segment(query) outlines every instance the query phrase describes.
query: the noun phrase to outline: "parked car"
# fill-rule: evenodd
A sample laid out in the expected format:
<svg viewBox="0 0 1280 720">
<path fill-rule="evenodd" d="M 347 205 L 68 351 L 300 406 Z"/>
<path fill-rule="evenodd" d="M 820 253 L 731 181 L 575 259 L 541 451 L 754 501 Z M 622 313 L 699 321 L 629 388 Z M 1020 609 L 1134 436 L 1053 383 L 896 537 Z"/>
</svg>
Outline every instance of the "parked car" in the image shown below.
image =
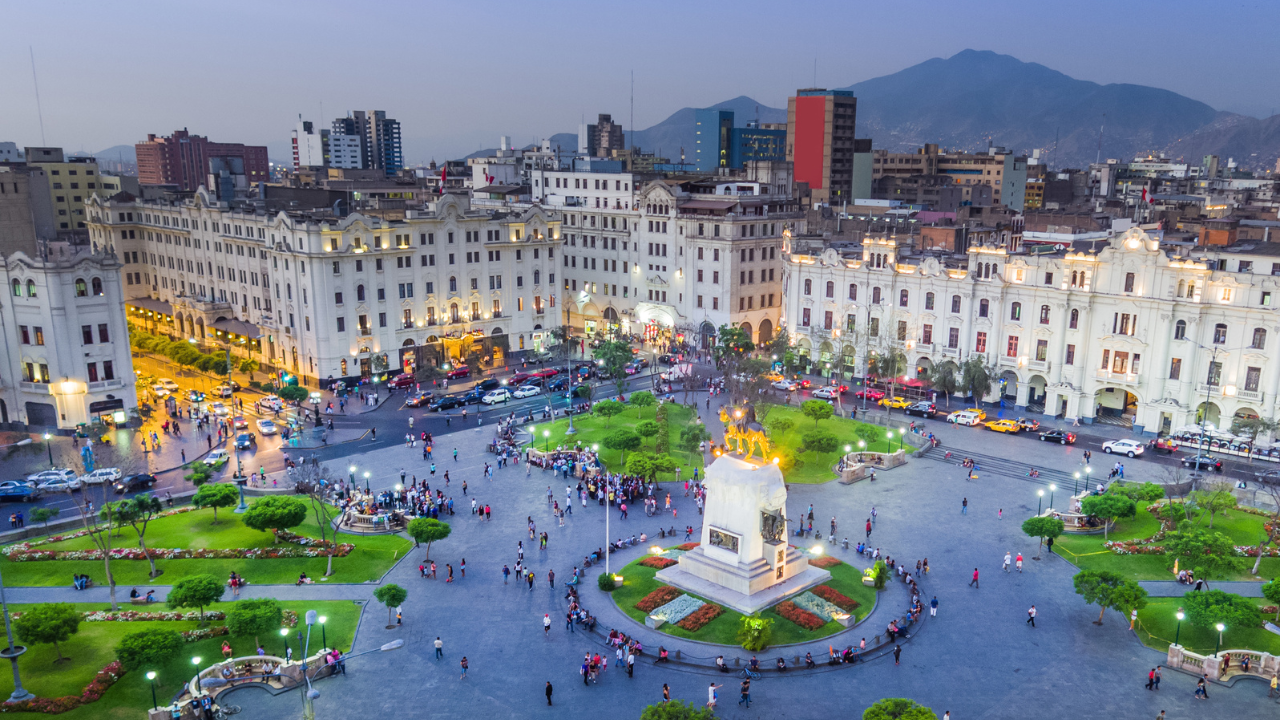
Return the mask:
<svg viewBox="0 0 1280 720">
<path fill-rule="evenodd" d="M 161 399 L 169 395 L 171 392 L 159 384 L 151 385 L 151 390 L 157 399 Z"/>
<path fill-rule="evenodd" d="M 263 418 L 256 421 L 257 430 L 264 435 L 275 435 L 278 431 L 278 426 L 270 419 Z"/>
<path fill-rule="evenodd" d="M 982 420 L 982 416 L 968 410 L 963 410 L 952 413 L 947 417 L 947 421 L 954 424 L 972 426 L 979 424 Z"/>
<path fill-rule="evenodd" d="M 429 404 L 435 395 L 429 391 L 423 391 L 406 400 L 406 407 L 417 408 Z"/>
<path fill-rule="evenodd" d="M 203 402 L 206 398 L 206 393 L 196 390 L 189 390 L 187 396 L 187 401 L 194 403 Z"/>
<path fill-rule="evenodd" d="M 138 490 L 153 487 L 157 479 L 154 475 L 145 473 L 127 476 L 117 481 L 114 485 L 114 489 L 116 493 L 121 494 L 134 490 Z"/>
<path fill-rule="evenodd" d="M 580 397 L 579 392 L 582 388 L 589 388 L 590 386 L 586 384 L 578 383 L 580 384 L 575 384 L 563 394 L 565 398 L 575 398 Z"/>
<path fill-rule="evenodd" d="M 547 384 L 547 389 L 554 392 L 564 390 L 568 387 L 570 380 L 567 378 L 560 378 L 552 380 Z"/>
<path fill-rule="evenodd" d="M 1108 441 L 1103 443 L 1102 448 L 1105 453 L 1112 454 L 1124 454 L 1131 458 L 1143 454 L 1145 447 L 1143 443 L 1131 440 L 1123 439 Z"/>
<path fill-rule="evenodd" d="M 640 368 L 633 363 L 627 363 L 623 368 L 623 372 L 628 376 L 637 374 Z"/>
<path fill-rule="evenodd" d="M 33 484 L 37 484 L 51 480 L 60 479 L 74 479 L 78 477 L 77 473 L 70 469 L 64 468 L 58 468 L 44 471 L 27 476 L 27 482 Z"/>
<path fill-rule="evenodd" d="M 1016 422 L 1022 430 L 1031 431 L 1035 431 L 1039 429 L 1040 423 L 1034 419 L 1022 418 L 1018 418 Z"/>
<path fill-rule="evenodd" d="M 966 412 L 970 412 L 976 414 L 981 420 L 985 420 L 987 416 L 986 412 L 980 408 L 975 407 L 973 408 L 967 408 L 962 411 Z"/>
<path fill-rule="evenodd" d="M 895 396 L 891 398 L 882 398 L 878 403 L 878 404 L 890 409 L 902 409 L 912 404 L 911 401 L 905 399 L 899 396 Z"/>
<path fill-rule="evenodd" d="M 490 391 L 484 394 L 481 399 L 482 403 L 489 405 L 501 402 L 506 402 L 511 399 L 511 395 L 506 388 L 499 388 Z"/>
<path fill-rule="evenodd" d="M 826 386 L 816 389 L 812 393 L 812 397 L 819 399 L 832 399 L 838 397 L 839 393 L 838 387 L 830 386 Z"/>
<path fill-rule="evenodd" d="M 466 366 L 462 366 L 450 371 L 446 374 L 446 379 L 456 379 L 465 378 L 470 376 L 470 369 Z"/>
<path fill-rule="evenodd" d="M 1076 440 L 1076 435 L 1067 431 L 1058 429 L 1053 429 L 1039 434 L 1040 441 L 1056 442 L 1063 445 L 1068 444 L 1073 444 Z"/>
<path fill-rule="evenodd" d="M 533 377 L 533 374 L 525 372 L 518 372 L 509 379 L 509 384 L 513 386 L 518 386 L 525 383 L 529 379 Z"/>
<path fill-rule="evenodd" d="M 113 482 L 121 477 L 122 473 L 118 468 L 99 468 L 90 473 L 80 476 L 80 482 L 86 484 L 100 484 L 109 482 Z"/>
<path fill-rule="evenodd" d="M 658 362 L 661 364 L 668 365 L 672 365 L 676 364 L 677 360 L 676 356 L 672 354 L 664 354 L 658 357 Z"/>
<path fill-rule="evenodd" d="M 854 393 L 854 397 L 860 399 L 864 397 L 869 400 L 878 401 L 885 397 L 886 393 L 880 390 L 872 388 L 865 388 L 859 390 Z"/>
<path fill-rule="evenodd" d="M 19 484 L 9 485 L 9 483 L 0 483 L 0 501 L 19 502 L 31 502 L 39 499 L 41 493 L 37 488 L 24 484 Z"/>
<path fill-rule="evenodd" d="M 268 410 L 277 411 L 283 410 L 284 404 L 282 400 L 277 395 L 270 395 L 259 402 L 260 406 Z"/>
<path fill-rule="evenodd" d="M 1156 438 L 1154 445 L 1155 450 L 1170 454 L 1178 450 L 1179 446 L 1178 442 L 1172 438 L 1166 437 Z"/>
<path fill-rule="evenodd" d="M 1021 427 L 1017 421 L 1009 419 L 1003 419 L 984 423 L 988 429 L 998 432 L 1015 434 L 1021 431 Z"/>
<path fill-rule="evenodd" d="M 477 383 L 473 389 L 475 390 L 488 391 L 502 387 L 502 382 L 495 378 L 488 378 Z"/>
<path fill-rule="evenodd" d="M 203 461 L 207 466 L 220 467 L 228 461 L 229 457 L 228 451 L 222 448 L 217 448 L 208 454 Z"/>
<path fill-rule="evenodd" d="M 400 389 L 413 386 L 417 382 L 412 374 L 402 373 L 388 381 L 388 387 L 395 389 Z"/>
<path fill-rule="evenodd" d="M 931 418 L 936 417 L 937 413 L 936 404 L 926 401 L 922 401 L 913 404 L 904 409 L 904 413 L 908 415 L 915 415 L 924 418 Z"/>
<path fill-rule="evenodd" d="M 236 450 L 242 450 L 249 449 L 256 446 L 256 435 L 253 433 L 241 433 L 236 436 L 235 443 Z"/>
<path fill-rule="evenodd" d="M 1183 459 L 1182 464 L 1184 468 L 1198 470 L 1207 469 L 1215 471 L 1219 473 L 1223 471 L 1223 460 L 1209 455 L 1197 455 L 1193 457 Z"/>
<path fill-rule="evenodd" d="M 466 404 L 459 398 L 455 396 L 444 396 L 430 403 L 427 408 L 430 411 L 437 412 L 462 407 Z"/>
<path fill-rule="evenodd" d="M 522 385 L 517 388 L 513 394 L 513 397 L 517 399 L 534 396 L 541 394 L 541 389 L 535 386 L 529 385 Z"/>
<path fill-rule="evenodd" d="M 59 477 L 43 481 L 36 485 L 37 489 L 43 492 L 62 492 L 73 491 L 81 489 L 81 481 L 75 477 L 68 478 L 64 477 Z"/>
<path fill-rule="evenodd" d="M 776 372 L 769 372 L 764 375 L 765 379 L 771 382 L 775 382 L 783 380 L 784 376 L 780 373 Z"/>
<path fill-rule="evenodd" d="M 214 402 L 209 406 L 209 410 L 217 417 L 228 417 L 230 414 L 230 410 L 222 402 Z"/>
<path fill-rule="evenodd" d="M 165 378 L 161 378 L 158 382 L 159 385 L 170 392 L 176 392 L 179 388 L 178 384 L 171 379 Z"/>
<path fill-rule="evenodd" d="M 215 397 L 224 398 L 230 398 L 234 393 L 234 389 L 229 385 L 225 384 L 221 384 L 214 388 L 212 392 Z"/>
<path fill-rule="evenodd" d="M 533 374 L 534 377 L 546 379 L 552 378 L 559 374 L 559 370 L 555 368 L 548 368 Z"/>
<path fill-rule="evenodd" d="M 795 391 L 799 387 L 797 383 L 785 379 L 783 380 L 779 380 L 771 383 L 772 387 L 788 392 Z"/>
<path fill-rule="evenodd" d="M 477 404 L 481 402 L 486 392 L 478 389 L 473 389 L 461 395 L 461 398 L 465 404 Z"/>
</svg>

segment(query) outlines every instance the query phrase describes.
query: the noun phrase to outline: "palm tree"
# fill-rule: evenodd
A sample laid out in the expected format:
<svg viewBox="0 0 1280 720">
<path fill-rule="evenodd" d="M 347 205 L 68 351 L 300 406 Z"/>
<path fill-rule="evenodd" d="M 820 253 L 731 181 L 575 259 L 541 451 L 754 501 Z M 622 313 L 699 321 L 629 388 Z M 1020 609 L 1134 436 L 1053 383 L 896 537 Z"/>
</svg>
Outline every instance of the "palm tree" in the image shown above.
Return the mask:
<svg viewBox="0 0 1280 720">
<path fill-rule="evenodd" d="M 881 380 L 888 377 L 890 385 L 889 399 L 894 398 L 897 378 L 906 372 L 907 358 L 901 350 L 895 348 L 873 356 L 868 361 L 868 373 Z M 891 411 L 891 407 L 885 406 Z"/>
<path fill-rule="evenodd" d="M 975 402 L 975 406 L 979 406 L 986 394 L 990 392 L 991 382 L 991 369 L 986 366 L 981 357 L 975 356 L 966 361 L 961 368 L 960 389 L 973 396 Z"/>
</svg>

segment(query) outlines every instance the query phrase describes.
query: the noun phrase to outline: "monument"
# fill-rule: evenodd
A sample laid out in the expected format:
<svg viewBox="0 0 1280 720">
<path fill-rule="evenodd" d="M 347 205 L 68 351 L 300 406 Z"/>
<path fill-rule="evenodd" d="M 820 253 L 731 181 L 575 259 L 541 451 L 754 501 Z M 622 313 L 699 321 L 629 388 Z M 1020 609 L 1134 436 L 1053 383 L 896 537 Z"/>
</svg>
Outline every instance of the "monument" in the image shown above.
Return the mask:
<svg viewBox="0 0 1280 720">
<path fill-rule="evenodd" d="M 830 572 L 809 565 L 805 550 L 789 546 L 787 541 L 786 508 L 787 491 L 780 469 L 772 463 L 759 464 L 726 455 L 719 458 L 707 468 L 705 484 L 707 495 L 700 546 L 680 556 L 677 564 L 656 573 L 657 580 L 746 614 L 751 614 L 830 579 Z"/>
</svg>

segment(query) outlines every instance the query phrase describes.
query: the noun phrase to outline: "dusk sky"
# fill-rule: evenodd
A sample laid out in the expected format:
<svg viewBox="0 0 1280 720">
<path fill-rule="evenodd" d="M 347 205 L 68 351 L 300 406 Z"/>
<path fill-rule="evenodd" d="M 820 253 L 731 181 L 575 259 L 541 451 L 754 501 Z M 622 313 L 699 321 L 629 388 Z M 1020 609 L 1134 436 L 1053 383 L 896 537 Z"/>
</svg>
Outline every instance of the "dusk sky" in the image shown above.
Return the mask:
<svg viewBox="0 0 1280 720">
<path fill-rule="evenodd" d="M 575 132 L 581 118 L 605 111 L 628 124 L 630 71 L 635 71 L 635 125 L 643 130 L 684 106 L 704 106 L 745 94 L 773 107 L 785 107 L 787 95 L 814 82 L 825 87 L 844 86 L 969 48 L 1005 53 L 1085 80 L 1141 84 L 1169 89 L 1224 110 L 1266 117 L 1280 108 L 1274 33 L 1280 21 L 1280 2 L 1239 2 L 1079 0 L 1071 3 L 998 0 L 979 2 L 676 2 L 622 3 L 592 2 L 240 2 L 3 2 L 6 32 L 0 47 L 0 141 L 41 145 L 29 49 L 34 49 L 47 144 L 91 152 L 185 127 L 218 141 L 284 146 L 298 114 L 323 125 L 352 109 L 383 109 L 401 122 L 408 163 L 455 157 L 495 144 L 504 133 L 521 145 L 558 132 Z"/>
</svg>

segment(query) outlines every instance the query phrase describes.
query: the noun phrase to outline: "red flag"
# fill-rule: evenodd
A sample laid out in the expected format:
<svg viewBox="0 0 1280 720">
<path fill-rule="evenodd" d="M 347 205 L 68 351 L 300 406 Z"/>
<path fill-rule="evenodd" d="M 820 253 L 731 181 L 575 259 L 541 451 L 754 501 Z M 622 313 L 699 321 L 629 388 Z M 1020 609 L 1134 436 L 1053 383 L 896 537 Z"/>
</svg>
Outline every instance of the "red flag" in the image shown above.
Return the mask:
<svg viewBox="0 0 1280 720">
<path fill-rule="evenodd" d="M 443 194 L 447 177 L 447 166 L 442 167 L 439 190 L 439 194 Z"/>
<path fill-rule="evenodd" d="M 1145 203 L 1150 204 L 1151 200 L 1151 196 L 1150 196 L 1146 187 L 1144 187 L 1142 193 L 1142 201 Z"/>
</svg>

